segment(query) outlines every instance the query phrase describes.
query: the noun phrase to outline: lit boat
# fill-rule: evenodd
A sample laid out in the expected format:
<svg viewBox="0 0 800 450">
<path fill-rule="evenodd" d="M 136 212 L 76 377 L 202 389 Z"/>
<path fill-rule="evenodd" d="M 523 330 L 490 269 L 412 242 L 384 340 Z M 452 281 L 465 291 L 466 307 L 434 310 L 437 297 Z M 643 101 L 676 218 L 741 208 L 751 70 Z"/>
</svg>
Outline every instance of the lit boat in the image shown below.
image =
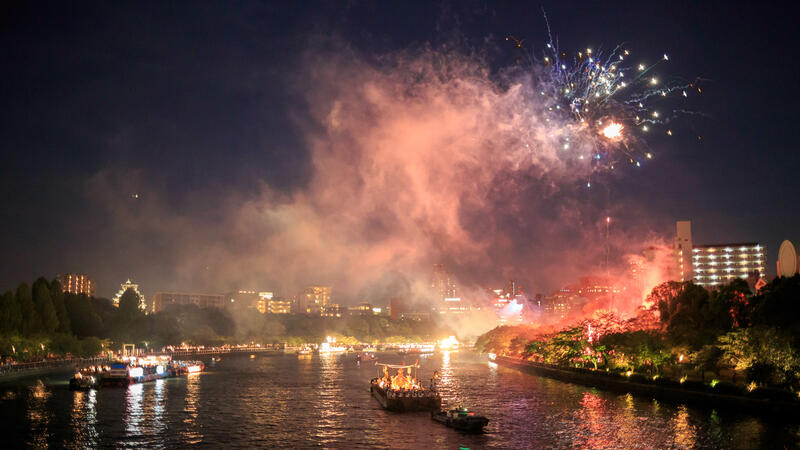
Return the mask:
<svg viewBox="0 0 800 450">
<path fill-rule="evenodd" d="M 410 365 L 395 365 L 376 363 L 376 365 L 382 368 L 383 375 L 371 380 L 370 387 L 371 394 L 376 398 L 384 409 L 397 412 L 422 411 L 438 411 L 441 407 L 441 397 L 436 388 L 435 384 L 436 374 L 432 380 L 428 389 L 423 388 L 416 376 L 419 368 L 418 364 Z M 393 377 L 388 374 L 390 369 L 397 370 L 397 375 Z"/>
<path fill-rule="evenodd" d="M 69 382 L 69 386 L 70 390 L 87 390 L 99 388 L 100 376 L 89 372 L 79 371 L 71 378 Z"/>
<path fill-rule="evenodd" d="M 302 356 L 311 355 L 312 353 L 312 349 L 309 347 L 300 347 L 296 352 L 296 353 L 298 356 Z"/>
<path fill-rule="evenodd" d="M 411 345 L 407 346 L 404 346 L 399 349 L 398 354 L 405 356 L 412 355 L 418 355 L 433 354 L 435 350 L 435 345 Z"/>
<path fill-rule="evenodd" d="M 336 353 L 340 353 L 347 352 L 348 348 L 344 346 L 336 346 L 336 339 L 329 336 L 326 338 L 326 342 L 321 343 L 318 350 L 319 354 Z"/>
<path fill-rule="evenodd" d="M 431 413 L 431 418 L 436 421 L 444 424 L 449 427 L 462 431 L 470 433 L 481 433 L 490 420 L 474 413 L 466 408 L 460 408 L 447 411 L 439 411 Z"/>
<path fill-rule="evenodd" d="M 377 358 L 374 354 L 366 352 L 363 352 L 356 355 L 356 360 L 359 362 L 366 362 L 373 361 L 377 360 Z"/>
<path fill-rule="evenodd" d="M 102 386 L 126 386 L 130 384 L 153 381 L 164 378 L 181 376 L 201 372 L 204 368 L 204 364 L 199 361 L 170 361 L 168 356 L 149 356 L 145 358 L 131 357 L 112 363 L 109 369 L 102 378 Z"/>
<path fill-rule="evenodd" d="M 168 373 L 165 365 L 139 365 L 134 363 L 120 362 L 113 362 L 109 370 L 102 379 L 103 386 L 126 386 L 130 384 L 152 381 L 161 378 L 167 377 Z"/>
</svg>

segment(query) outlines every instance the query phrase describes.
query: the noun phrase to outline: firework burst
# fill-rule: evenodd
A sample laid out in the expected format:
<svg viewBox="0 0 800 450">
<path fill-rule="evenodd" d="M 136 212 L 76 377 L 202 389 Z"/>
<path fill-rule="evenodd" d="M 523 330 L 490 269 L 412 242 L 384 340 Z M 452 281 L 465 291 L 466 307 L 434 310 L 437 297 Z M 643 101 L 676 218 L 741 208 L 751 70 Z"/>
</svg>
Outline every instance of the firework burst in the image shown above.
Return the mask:
<svg viewBox="0 0 800 450">
<path fill-rule="evenodd" d="M 589 48 L 569 53 L 561 51 L 550 35 L 548 27 L 549 40 L 541 57 L 527 52 L 521 39 L 509 35 L 506 40 L 525 53 L 532 68 L 533 82 L 542 100 L 544 118 L 557 130 L 565 156 L 592 162 L 592 172 L 613 169 L 622 162 L 639 167 L 644 160 L 653 158 L 644 135 L 660 132 L 673 137 L 673 130 L 666 127 L 672 120 L 688 111 L 674 106 L 674 101 L 684 101 L 694 93 L 698 94 L 702 92 L 697 79 L 691 82 L 679 79 L 663 79 L 656 75 L 656 68 L 670 60 L 665 53 L 655 63 L 628 65 L 632 52 L 620 45 L 607 53 Z"/>
</svg>

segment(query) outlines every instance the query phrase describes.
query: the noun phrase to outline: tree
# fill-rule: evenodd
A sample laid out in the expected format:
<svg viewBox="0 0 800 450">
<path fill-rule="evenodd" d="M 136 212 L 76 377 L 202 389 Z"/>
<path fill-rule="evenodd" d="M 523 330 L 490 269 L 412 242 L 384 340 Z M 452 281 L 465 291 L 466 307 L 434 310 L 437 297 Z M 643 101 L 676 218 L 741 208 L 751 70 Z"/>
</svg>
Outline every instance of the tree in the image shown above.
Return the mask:
<svg viewBox="0 0 800 450">
<path fill-rule="evenodd" d="M 20 305 L 22 318 L 21 327 L 22 336 L 30 336 L 40 332 L 42 328 L 41 321 L 35 305 L 34 305 L 30 288 L 27 284 L 21 283 L 18 287 L 16 293 L 16 298 L 19 305 Z"/>
<path fill-rule="evenodd" d="M 655 286 L 645 300 L 645 304 L 658 309 L 662 320 L 665 323 L 669 322 L 670 312 L 669 303 L 680 293 L 684 286 L 684 282 L 668 281 Z"/>
<path fill-rule="evenodd" d="M 139 308 L 140 302 L 140 297 L 132 288 L 128 288 L 120 298 L 118 308 L 117 314 L 120 324 L 129 324 L 144 314 L 142 312 Z"/>
<path fill-rule="evenodd" d="M 61 333 L 72 333 L 69 317 L 64 300 L 64 293 L 61 285 L 58 280 L 53 280 L 50 284 L 50 293 L 59 323 L 57 331 Z"/>
<path fill-rule="evenodd" d="M 722 351 L 722 360 L 728 363 L 737 370 L 746 370 L 749 379 L 759 382 L 782 382 L 786 380 L 794 380 L 800 364 L 800 357 L 792 347 L 792 337 L 784 331 L 769 327 L 752 327 L 754 328 L 738 329 L 718 337 L 719 347 Z M 769 376 L 765 375 L 769 372 Z"/>
<path fill-rule="evenodd" d="M 103 334 L 103 322 L 101 318 L 94 310 L 91 300 L 85 295 L 80 295 L 67 293 L 64 297 L 65 306 L 67 310 L 72 330 L 75 335 L 79 337 L 83 337 L 94 336 L 99 337 Z"/>
<path fill-rule="evenodd" d="M 22 314 L 19 303 L 14 295 L 11 291 L 7 291 L 0 301 L 0 333 L 7 335 L 13 335 L 19 333 L 22 321 Z"/>
<path fill-rule="evenodd" d="M 41 277 L 34 282 L 32 289 L 32 298 L 35 305 L 41 321 L 42 329 L 43 333 L 51 334 L 55 332 L 59 325 L 58 318 L 50 293 L 50 285 L 46 279 Z"/>
</svg>

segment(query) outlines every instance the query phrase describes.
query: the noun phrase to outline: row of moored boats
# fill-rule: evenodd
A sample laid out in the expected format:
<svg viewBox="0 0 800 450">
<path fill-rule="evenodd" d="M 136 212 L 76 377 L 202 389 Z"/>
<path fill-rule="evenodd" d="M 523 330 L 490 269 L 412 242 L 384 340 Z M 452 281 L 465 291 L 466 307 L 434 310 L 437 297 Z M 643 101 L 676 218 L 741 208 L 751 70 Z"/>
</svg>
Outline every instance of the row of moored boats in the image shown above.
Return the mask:
<svg viewBox="0 0 800 450">
<path fill-rule="evenodd" d="M 164 378 L 181 376 L 201 372 L 204 368 L 204 364 L 199 361 L 173 361 L 169 356 L 161 355 L 162 356 L 134 357 L 124 357 L 107 365 L 99 365 L 91 366 L 78 370 L 69 381 L 69 388 L 75 390 L 83 390 L 94 389 L 104 386 L 126 386 L 132 384 L 146 382 Z"/>
</svg>

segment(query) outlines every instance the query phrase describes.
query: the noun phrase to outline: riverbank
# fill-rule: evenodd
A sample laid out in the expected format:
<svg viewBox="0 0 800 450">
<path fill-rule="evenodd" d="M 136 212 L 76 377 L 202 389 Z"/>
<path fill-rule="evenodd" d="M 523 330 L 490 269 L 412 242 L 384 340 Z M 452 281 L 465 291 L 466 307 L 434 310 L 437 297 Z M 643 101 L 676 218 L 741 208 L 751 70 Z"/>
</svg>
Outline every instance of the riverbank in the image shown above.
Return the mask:
<svg viewBox="0 0 800 450">
<path fill-rule="evenodd" d="M 71 373 L 74 371 L 75 367 L 83 367 L 93 365 L 104 364 L 108 362 L 108 358 L 70 358 L 72 359 L 53 360 L 37 362 L 16 364 L 5 366 L 0 369 L 0 383 L 8 382 L 30 377 Z"/>
<path fill-rule="evenodd" d="M 615 392 L 649 397 L 668 402 L 689 404 L 702 407 L 729 408 L 745 413 L 753 413 L 782 416 L 800 417 L 800 402 L 792 393 L 757 389 L 751 393 L 736 393 L 735 388 L 730 386 L 714 391 L 714 386 L 698 383 L 682 383 L 673 380 L 654 378 L 647 378 L 641 375 L 633 376 L 621 376 L 615 373 L 585 369 L 559 367 L 497 355 L 495 362 L 499 365 L 516 369 L 526 373 L 572 383 L 595 387 Z M 768 395 L 773 398 L 763 398 Z"/>
</svg>

